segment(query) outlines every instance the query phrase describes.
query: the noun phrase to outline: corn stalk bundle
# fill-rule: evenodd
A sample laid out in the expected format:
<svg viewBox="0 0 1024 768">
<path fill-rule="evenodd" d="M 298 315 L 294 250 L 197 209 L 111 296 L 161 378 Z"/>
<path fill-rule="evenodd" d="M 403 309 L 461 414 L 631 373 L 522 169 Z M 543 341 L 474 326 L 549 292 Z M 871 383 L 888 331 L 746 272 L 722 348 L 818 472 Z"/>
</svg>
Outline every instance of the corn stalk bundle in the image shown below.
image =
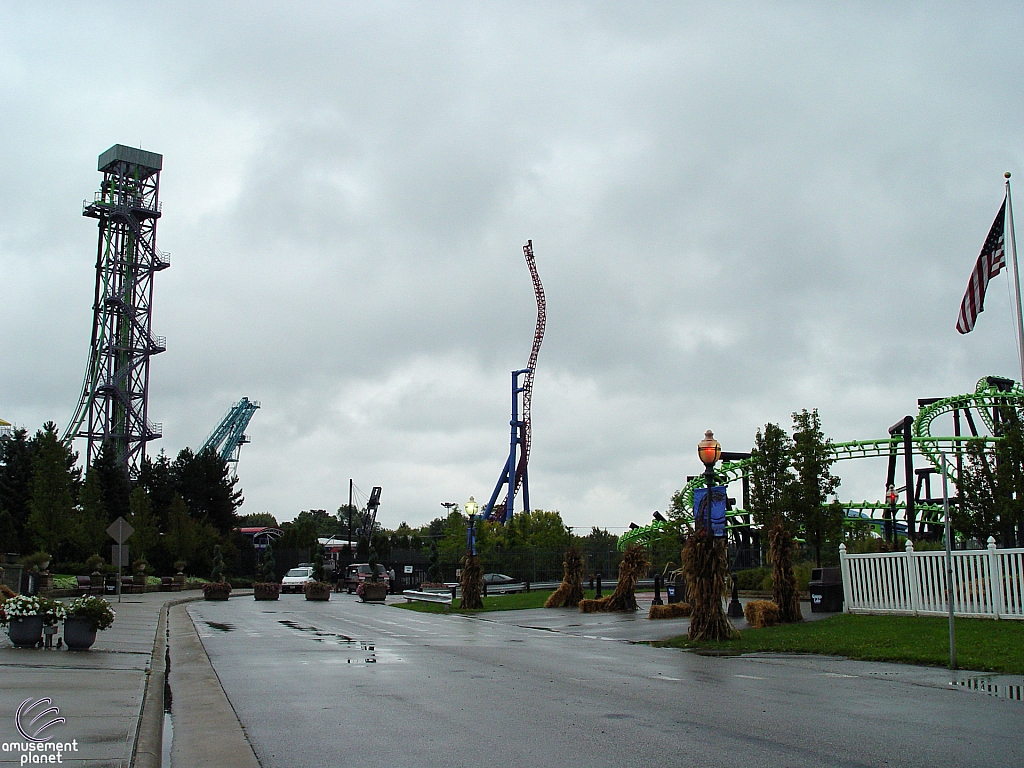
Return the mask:
<svg viewBox="0 0 1024 768">
<path fill-rule="evenodd" d="M 769 531 L 770 555 L 773 567 L 773 599 L 779 609 L 778 623 L 789 623 L 803 621 L 799 600 L 796 578 L 793 569 L 794 541 L 788 528 L 780 521 L 776 521 Z"/>
<path fill-rule="evenodd" d="M 730 639 L 736 631 L 726 617 L 721 600 L 726 592 L 726 580 L 728 576 L 728 564 L 724 541 L 715 538 L 702 528 L 688 538 L 682 552 L 682 566 L 687 579 L 689 603 L 692 611 L 688 636 L 691 641 L 716 641 Z"/>
<path fill-rule="evenodd" d="M 477 556 L 466 554 L 461 561 L 461 581 L 462 597 L 460 605 L 460 609 L 478 609 L 483 608 L 482 597 L 482 570 Z"/>
<path fill-rule="evenodd" d="M 620 566 L 617 584 L 613 594 L 600 600 L 581 600 L 579 604 L 581 611 L 585 613 L 602 612 L 632 612 L 639 609 L 635 596 L 635 589 L 637 581 L 646 573 L 649 563 L 646 551 L 642 546 L 632 545 L 626 549 Z"/>
<path fill-rule="evenodd" d="M 583 559 L 578 549 L 574 545 L 565 551 L 563 562 L 564 572 L 563 580 L 560 586 L 545 602 L 544 608 L 577 607 L 584 596 L 584 592 L 582 583 L 583 571 Z"/>
</svg>

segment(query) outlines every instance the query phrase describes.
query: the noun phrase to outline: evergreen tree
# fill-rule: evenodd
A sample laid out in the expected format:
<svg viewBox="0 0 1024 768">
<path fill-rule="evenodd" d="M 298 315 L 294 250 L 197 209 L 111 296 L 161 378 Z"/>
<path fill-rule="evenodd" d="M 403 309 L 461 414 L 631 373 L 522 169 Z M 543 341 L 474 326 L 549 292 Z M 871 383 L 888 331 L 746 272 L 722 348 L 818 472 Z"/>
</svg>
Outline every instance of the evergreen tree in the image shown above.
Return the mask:
<svg viewBox="0 0 1024 768">
<path fill-rule="evenodd" d="M 145 488 L 138 486 L 131 493 L 129 501 L 130 509 L 127 521 L 135 530 L 131 538 L 135 550 L 136 559 L 146 559 L 147 554 L 151 554 L 159 539 L 159 533 L 156 516 L 153 514 L 150 500 Z"/>
<path fill-rule="evenodd" d="M 103 496 L 98 473 L 91 469 L 87 472 L 85 481 L 79 495 L 79 508 L 75 517 L 76 525 L 75 540 L 79 555 L 75 559 L 83 559 L 94 554 L 100 554 L 105 545 L 111 543 L 106 530 L 110 522 L 104 505 Z"/>
<path fill-rule="evenodd" d="M 779 620 L 785 623 L 802 620 L 792 559 L 794 522 L 791 507 L 795 479 L 791 471 L 792 453 L 792 442 L 784 430 L 776 424 L 767 423 L 763 432 L 759 428 L 755 437 L 755 444 L 751 452 L 750 491 L 750 510 L 756 522 L 767 532 L 769 544 L 769 558 L 773 566 L 773 599 L 779 607 Z"/>
<path fill-rule="evenodd" d="M 194 455 L 187 447 L 180 452 L 172 467 L 172 475 L 175 485 L 186 504 L 192 519 L 210 524 L 223 535 L 228 535 L 237 524 L 236 511 L 243 501 L 241 492 L 234 489 L 238 478 L 232 478 L 226 462 L 210 448 Z"/>
<path fill-rule="evenodd" d="M 74 502 L 74 487 L 76 478 L 68 469 L 73 467 L 77 457 L 58 438 L 56 425 L 52 422 L 47 422 L 34 438 L 33 477 L 28 528 L 37 547 L 56 557 L 67 554 L 59 550 L 69 535 Z"/>
<path fill-rule="evenodd" d="M 169 509 L 177 491 L 172 473 L 172 463 L 162 449 L 155 460 L 145 456 L 142 460 L 137 484 L 145 489 L 150 500 L 152 510 L 158 519 L 160 530 L 166 530 L 168 523 Z"/>
<path fill-rule="evenodd" d="M 193 565 L 196 558 L 196 550 L 198 542 L 198 533 L 195 525 L 189 516 L 187 507 L 180 495 L 175 494 L 168 510 L 168 525 L 163 540 L 163 544 L 169 556 L 170 562 L 183 561 Z"/>
<path fill-rule="evenodd" d="M 118 460 L 116 444 L 111 440 L 104 440 L 90 470 L 95 473 L 101 491 L 103 506 L 110 524 L 119 517 L 127 518 L 130 512 L 130 499 L 131 486 L 126 466 Z"/>
<path fill-rule="evenodd" d="M 817 408 L 809 412 L 805 409 L 793 414 L 794 430 L 791 450 L 793 467 L 796 472 L 796 482 L 791 486 L 794 520 L 802 530 L 806 541 L 814 549 L 816 565 L 821 566 L 821 552 L 826 543 L 841 538 L 844 514 L 840 505 L 828 504 L 828 497 L 833 495 L 840 482 L 839 478 L 831 474 L 830 469 L 835 460 L 831 450 L 831 440 L 826 438 L 822 432 Z"/>
<path fill-rule="evenodd" d="M 34 442 L 29 440 L 27 432 L 24 428 L 17 428 L 11 434 L 0 437 L 0 509 L 9 515 L 9 531 L 6 547 L 6 552 L 16 552 L 22 549 L 27 551 L 30 545 L 30 535 L 26 535 L 25 528 L 29 519 L 33 476 L 33 465 L 32 458 Z"/>
</svg>

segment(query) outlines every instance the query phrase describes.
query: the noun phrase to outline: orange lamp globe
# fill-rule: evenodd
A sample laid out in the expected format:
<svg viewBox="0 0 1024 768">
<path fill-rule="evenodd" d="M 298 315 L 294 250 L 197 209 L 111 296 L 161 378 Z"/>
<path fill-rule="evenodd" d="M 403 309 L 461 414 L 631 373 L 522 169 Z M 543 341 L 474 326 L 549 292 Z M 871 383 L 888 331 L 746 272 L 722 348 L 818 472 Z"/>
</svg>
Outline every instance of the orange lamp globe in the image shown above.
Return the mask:
<svg viewBox="0 0 1024 768">
<path fill-rule="evenodd" d="M 698 445 L 698 454 L 701 461 L 707 466 L 712 466 L 721 458 L 721 447 L 718 441 L 714 439 L 712 430 L 706 430 L 705 437 Z"/>
</svg>

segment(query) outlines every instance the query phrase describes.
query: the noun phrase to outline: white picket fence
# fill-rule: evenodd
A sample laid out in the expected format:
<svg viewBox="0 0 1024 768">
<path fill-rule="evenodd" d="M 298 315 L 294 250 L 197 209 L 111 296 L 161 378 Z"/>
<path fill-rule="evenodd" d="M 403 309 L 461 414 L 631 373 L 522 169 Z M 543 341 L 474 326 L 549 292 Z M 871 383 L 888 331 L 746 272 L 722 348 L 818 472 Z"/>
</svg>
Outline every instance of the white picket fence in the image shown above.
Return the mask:
<svg viewBox="0 0 1024 768">
<path fill-rule="evenodd" d="M 915 552 L 911 541 L 907 541 L 905 553 L 847 554 L 845 545 L 839 546 L 844 592 L 844 611 L 852 613 L 883 613 L 926 615 L 947 615 L 946 586 L 946 553 L 942 551 Z M 1024 619 L 1024 549 L 997 549 L 994 538 L 989 537 L 987 550 L 952 551 L 953 612 L 958 616 L 1012 619 Z"/>
</svg>

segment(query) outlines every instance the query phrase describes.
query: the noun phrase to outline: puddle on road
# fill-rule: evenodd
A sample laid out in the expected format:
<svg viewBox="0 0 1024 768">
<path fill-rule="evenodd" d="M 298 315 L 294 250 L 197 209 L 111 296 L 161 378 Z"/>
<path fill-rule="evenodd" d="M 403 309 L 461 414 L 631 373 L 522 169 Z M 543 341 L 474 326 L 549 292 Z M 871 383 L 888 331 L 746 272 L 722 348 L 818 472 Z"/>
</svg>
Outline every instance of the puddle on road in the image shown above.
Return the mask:
<svg viewBox="0 0 1024 768">
<path fill-rule="evenodd" d="M 234 625 L 229 623 L 213 622 L 208 620 L 204 620 L 206 624 L 213 629 L 224 632 L 229 632 L 235 629 Z"/>
<path fill-rule="evenodd" d="M 358 652 L 358 656 L 346 658 L 345 664 L 376 664 L 378 660 L 378 654 L 374 643 L 357 640 L 346 635 L 325 631 L 313 626 L 304 626 L 290 620 L 278 620 L 278 623 L 296 631 L 306 634 L 316 643 L 332 642 L 354 652 Z M 330 663 L 342 663 L 338 660 Z"/>
<path fill-rule="evenodd" d="M 997 675 L 982 675 L 951 681 L 950 685 L 962 688 L 995 697 L 1020 701 L 1024 701 L 1024 677 Z"/>
</svg>

